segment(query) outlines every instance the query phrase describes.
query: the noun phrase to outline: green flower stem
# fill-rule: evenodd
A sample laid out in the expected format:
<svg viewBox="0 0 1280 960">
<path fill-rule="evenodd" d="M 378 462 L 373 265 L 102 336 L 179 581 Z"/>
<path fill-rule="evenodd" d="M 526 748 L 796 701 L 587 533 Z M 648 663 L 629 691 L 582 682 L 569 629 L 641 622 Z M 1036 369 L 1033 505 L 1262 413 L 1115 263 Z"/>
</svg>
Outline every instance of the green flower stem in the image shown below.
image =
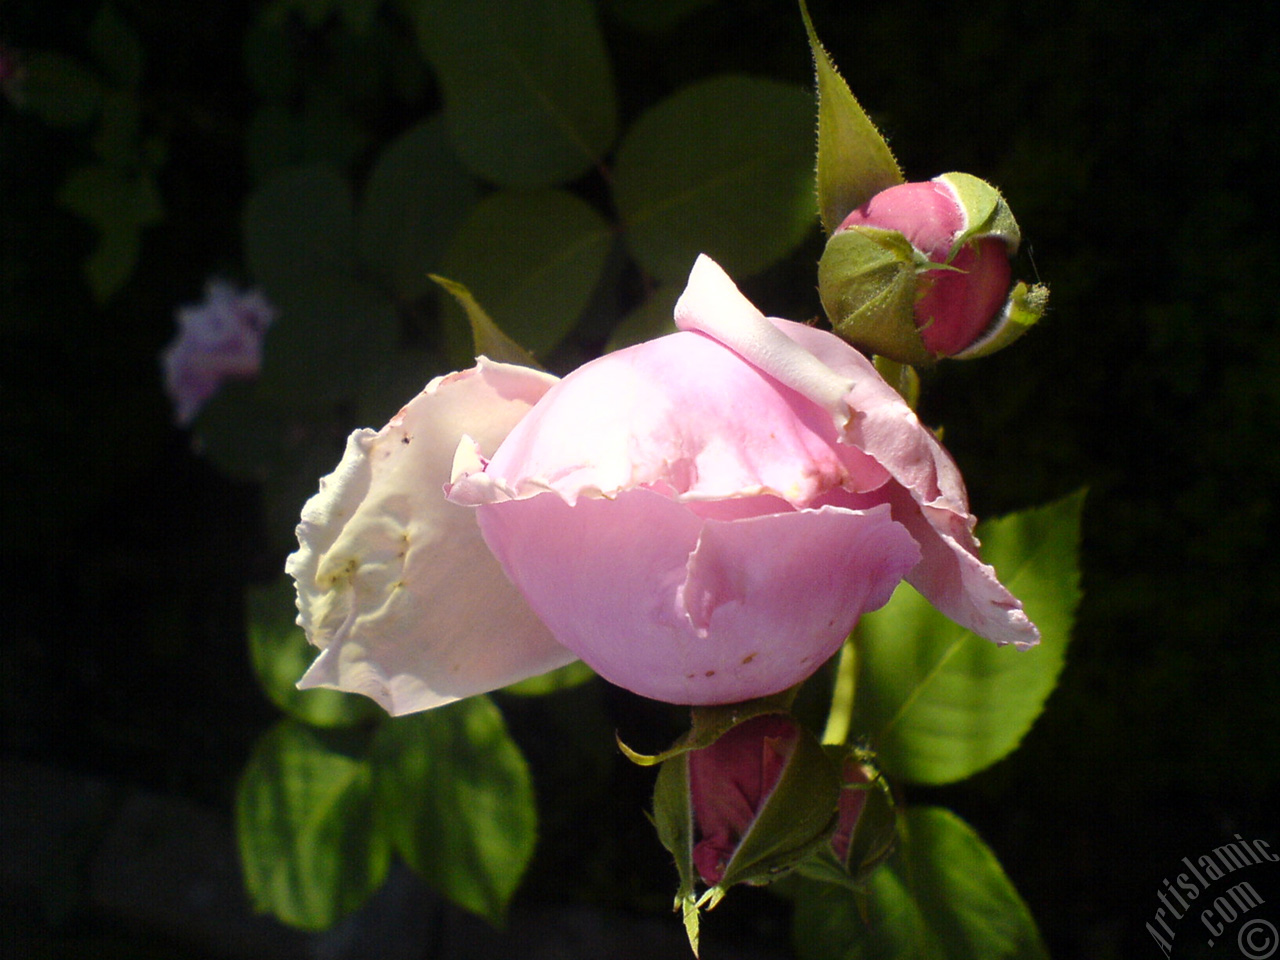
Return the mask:
<svg viewBox="0 0 1280 960">
<path fill-rule="evenodd" d="M 845 641 L 840 653 L 830 709 L 822 737 L 822 743 L 840 745 L 845 743 L 849 733 L 856 692 L 857 653 L 852 636 Z"/>
</svg>

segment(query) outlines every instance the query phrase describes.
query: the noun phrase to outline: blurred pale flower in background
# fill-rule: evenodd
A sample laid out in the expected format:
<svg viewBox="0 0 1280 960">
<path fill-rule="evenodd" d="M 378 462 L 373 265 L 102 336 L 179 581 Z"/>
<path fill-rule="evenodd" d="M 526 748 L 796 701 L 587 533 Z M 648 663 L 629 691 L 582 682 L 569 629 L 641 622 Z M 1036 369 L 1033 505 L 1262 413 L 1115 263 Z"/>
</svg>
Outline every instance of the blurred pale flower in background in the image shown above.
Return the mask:
<svg viewBox="0 0 1280 960">
<path fill-rule="evenodd" d="M 174 405 L 176 422 L 181 426 L 189 424 L 227 378 L 253 379 L 260 370 L 262 341 L 266 331 L 275 318 L 276 312 L 260 291 L 241 292 L 229 281 L 215 279 L 208 282 L 203 303 L 178 308 L 176 317 L 179 330 L 176 338 L 161 354 L 166 390 Z"/>
</svg>

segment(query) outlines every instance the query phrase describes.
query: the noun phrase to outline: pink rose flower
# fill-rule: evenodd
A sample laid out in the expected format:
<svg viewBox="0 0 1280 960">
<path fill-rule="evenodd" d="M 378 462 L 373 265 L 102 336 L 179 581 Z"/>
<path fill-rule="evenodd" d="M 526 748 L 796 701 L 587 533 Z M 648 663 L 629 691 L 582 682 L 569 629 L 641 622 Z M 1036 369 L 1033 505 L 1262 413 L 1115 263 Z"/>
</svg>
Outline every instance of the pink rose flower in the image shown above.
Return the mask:
<svg viewBox="0 0 1280 960">
<path fill-rule="evenodd" d="M 980 562 L 962 479 L 948 454 L 865 357 L 830 333 L 760 314 L 716 264 L 703 256 L 696 264 L 674 315 L 680 332 L 601 357 L 562 379 L 481 358 L 475 368 L 436 379 L 382 430 L 353 433 L 342 462 L 304 509 L 297 550 L 287 565 L 298 586 L 299 622 L 322 652 L 300 683 L 365 693 L 395 714 L 428 708 L 535 675 L 580 657 L 609 681 L 645 696 L 683 704 L 730 703 L 777 692 L 805 679 L 836 651 L 862 613 L 882 606 L 904 576 L 951 619 L 998 643 L 1033 646 L 1039 634 L 990 568 Z"/>
<path fill-rule="evenodd" d="M 901 184 L 883 191 L 849 214 L 838 229 L 861 226 L 898 231 L 930 261 L 950 267 L 920 273 L 914 310 L 916 323 L 926 348 L 936 356 L 955 356 L 974 344 L 1001 312 L 1010 293 L 1012 274 L 1010 259 L 1011 248 L 1016 249 L 1016 239 L 994 235 L 972 236 L 956 249 L 956 244 L 972 226 L 955 188 L 943 177 L 932 181 Z"/>
<path fill-rule="evenodd" d="M 215 395 L 225 378 L 253 379 L 259 374 L 261 361 L 262 341 L 267 329 L 275 318 L 275 311 L 259 291 L 242 293 L 227 281 L 213 280 L 207 284 L 205 301 L 198 305 L 181 307 L 177 312 L 178 336 L 161 354 L 166 390 L 174 405 L 176 423 L 184 426 L 190 423 L 207 401 Z"/>
</svg>

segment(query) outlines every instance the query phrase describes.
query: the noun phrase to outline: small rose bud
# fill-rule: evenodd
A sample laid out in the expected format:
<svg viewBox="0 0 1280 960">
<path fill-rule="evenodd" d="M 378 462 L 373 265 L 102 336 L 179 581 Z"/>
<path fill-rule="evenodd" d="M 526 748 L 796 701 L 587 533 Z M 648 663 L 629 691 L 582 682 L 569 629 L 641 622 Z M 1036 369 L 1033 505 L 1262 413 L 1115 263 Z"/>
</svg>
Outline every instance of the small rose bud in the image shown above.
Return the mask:
<svg viewBox="0 0 1280 960">
<path fill-rule="evenodd" d="M 896 839 L 896 809 L 887 782 L 856 750 L 845 758 L 841 768 L 841 791 L 839 796 L 837 825 L 830 838 L 830 845 L 836 859 L 855 882 L 861 882 L 891 853 Z"/>
<path fill-rule="evenodd" d="M 663 763 L 655 793 L 655 817 L 663 843 L 675 854 L 683 878 L 689 883 L 694 872 L 707 887 L 725 889 L 736 883 L 767 883 L 782 876 L 824 841 L 834 824 L 839 796 L 837 769 L 814 737 L 787 714 L 760 714 L 735 726 L 707 746 L 681 754 Z"/>
<path fill-rule="evenodd" d="M 1048 289 L 1017 284 L 1012 290 L 1010 258 L 1017 250 L 1021 235 L 1007 204 L 993 187 L 967 174 L 949 173 L 928 182 L 900 184 L 880 192 L 845 218 L 830 240 L 818 272 L 822 301 L 838 333 L 852 343 L 900 362 L 923 365 L 942 357 L 967 358 L 984 355 L 1014 340 L 1043 314 Z"/>
</svg>

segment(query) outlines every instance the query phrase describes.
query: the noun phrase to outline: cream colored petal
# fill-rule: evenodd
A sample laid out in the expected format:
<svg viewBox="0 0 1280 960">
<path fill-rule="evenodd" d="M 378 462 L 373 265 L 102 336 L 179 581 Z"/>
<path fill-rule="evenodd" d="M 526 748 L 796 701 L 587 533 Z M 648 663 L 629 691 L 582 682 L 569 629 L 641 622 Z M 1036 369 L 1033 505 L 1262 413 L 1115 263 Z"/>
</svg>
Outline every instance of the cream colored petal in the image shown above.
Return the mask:
<svg viewBox="0 0 1280 960">
<path fill-rule="evenodd" d="M 470 436 L 480 456 L 489 456 L 556 379 L 539 371 L 481 359 L 475 368 L 435 379 L 381 431 L 363 430 L 351 434 L 342 461 L 304 508 L 298 531 L 300 549 L 289 557 L 286 570 L 297 582 L 299 623 L 322 652 L 298 686 L 334 688 L 371 696 L 393 715 L 415 712 L 500 687 L 569 663 L 575 656 L 555 641 L 502 572 L 482 540 L 473 509 L 449 502 L 443 492 L 461 438 Z"/>
</svg>

